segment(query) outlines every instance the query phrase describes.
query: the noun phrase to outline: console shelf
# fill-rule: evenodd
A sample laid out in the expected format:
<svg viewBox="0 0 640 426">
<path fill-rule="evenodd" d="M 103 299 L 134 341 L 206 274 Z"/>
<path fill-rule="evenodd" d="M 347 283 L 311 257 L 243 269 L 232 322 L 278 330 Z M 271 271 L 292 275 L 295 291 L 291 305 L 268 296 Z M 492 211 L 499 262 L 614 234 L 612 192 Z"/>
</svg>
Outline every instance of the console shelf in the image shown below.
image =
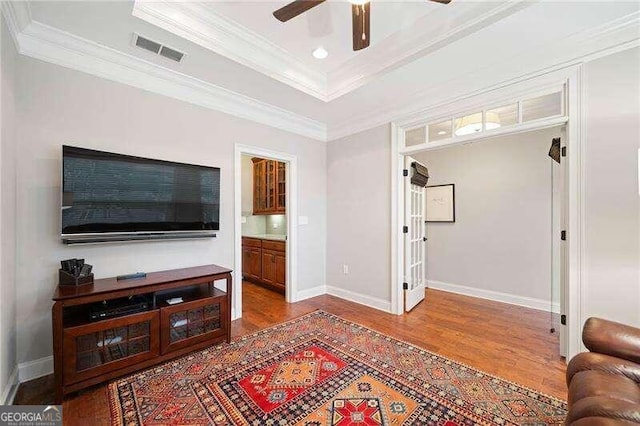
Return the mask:
<svg viewBox="0 0 640 426">
<path fill-rule="evenodd" d="M 58 287 L 53 299 L 55 303 L 52 309 L 56 403 L 61 403 L 65 395 L 119 376 L 131 373 L 205 347 L 225 341 L 230 342 L 231 303 L 232 285 L 231 270 L 214 265 L 203 266 L 150 273 L 145 278 L 119 281 L 115 278 L 100 279 L 89 285 L 74 287 Z M 139 312 L 92 321 L 89 316 L 93 305 L 134 297 L 147 301 L 147 309 Z M 226 292 L 214 286 L 214 281 L 226 280 Z M 166 300 L 181 297 L 183 302 L 169 304 Z"/>
</svg>

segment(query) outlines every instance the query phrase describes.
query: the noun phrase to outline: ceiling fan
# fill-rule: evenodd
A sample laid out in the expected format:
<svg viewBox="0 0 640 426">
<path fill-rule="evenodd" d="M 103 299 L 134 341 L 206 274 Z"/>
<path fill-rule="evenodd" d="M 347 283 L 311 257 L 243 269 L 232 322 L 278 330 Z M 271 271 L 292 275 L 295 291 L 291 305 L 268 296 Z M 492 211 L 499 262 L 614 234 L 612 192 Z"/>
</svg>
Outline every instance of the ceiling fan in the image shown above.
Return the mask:
<svg viewBox="0 0 640 426">
<path fill-rule="evenodd" d="M 370 1 L 366 0 L 349 0 L 352 5 L 352 16 L 353 50 L 357 51 L 368 47 L 370 43 Z M 274 17 L 280 21 L 285 22 L 326 1 L 327 0 L 296 0 L 273 12 Z M 429 0 L 431 1 L 443 4 L 448 4 L 452 0 Z"/>
</svg>

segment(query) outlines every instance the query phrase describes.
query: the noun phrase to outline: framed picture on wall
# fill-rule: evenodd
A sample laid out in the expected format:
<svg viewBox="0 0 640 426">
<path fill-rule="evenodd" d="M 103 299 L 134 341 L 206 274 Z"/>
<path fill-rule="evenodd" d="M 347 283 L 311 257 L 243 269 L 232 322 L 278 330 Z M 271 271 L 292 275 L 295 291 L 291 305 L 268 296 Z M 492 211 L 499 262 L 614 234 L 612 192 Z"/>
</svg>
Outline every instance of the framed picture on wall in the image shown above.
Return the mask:
<svg viewBox="0 0 640 426">
<path fill-rule="evenodd" d="M 448 184 L 444 185 L 426 186 L 426 222 L 455 222 L 455 184 Z"/>
</svg>

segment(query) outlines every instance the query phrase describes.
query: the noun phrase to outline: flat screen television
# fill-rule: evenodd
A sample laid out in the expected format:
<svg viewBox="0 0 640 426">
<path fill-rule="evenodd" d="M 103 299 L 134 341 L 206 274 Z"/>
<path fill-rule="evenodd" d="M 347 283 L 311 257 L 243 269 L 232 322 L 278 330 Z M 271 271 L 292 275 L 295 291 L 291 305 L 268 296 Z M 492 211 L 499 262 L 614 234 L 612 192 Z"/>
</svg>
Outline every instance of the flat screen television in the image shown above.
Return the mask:
<svg viewBox="0 0 640 426">
<path fill-rule="evenodd" d="M 191 238 L 214 237 L 219 227 L 220 201 L 220 168 L 151 159 L 68 146 L 63 146 L 62 169 L 61 238 L 65 244 L 150 239 Z"/>
</svg>

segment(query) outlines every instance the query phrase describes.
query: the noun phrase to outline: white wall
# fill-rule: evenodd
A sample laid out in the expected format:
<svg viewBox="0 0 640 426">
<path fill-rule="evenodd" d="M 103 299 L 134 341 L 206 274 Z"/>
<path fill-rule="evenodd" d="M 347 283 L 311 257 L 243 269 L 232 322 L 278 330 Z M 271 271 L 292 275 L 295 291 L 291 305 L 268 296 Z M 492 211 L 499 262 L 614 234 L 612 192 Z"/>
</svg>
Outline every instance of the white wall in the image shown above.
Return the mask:
<svg viewBox="0 0 640 426">
<path fill-rule="evenodd" d="M 51 297 L 57 284 L 58 260 L 80 256 L 92 265 L 97 278 L 138 271 L 151 271 L 211 263 L 234 267 L 233 186 L 234 144 L 239 143 L 267 148 L 297 156 L 299 168 L 299 213 L 309 217 L 309 224 L 299 229 L 298 275 L 300 291 L 325 284 L 326 198 L 326 144 L 306 138 L 123 85 L 21 56 L 18 63 L 19 77 L 17 99 L 17 112 L 21 130 L 18 145 L 17 178 L 18 252 L 17 283 L 18 361 L 22 363 L 51 355 Z M 221 228 L 216 239 L 79 246 L 64 246 L 59 242 L 61 144 L 68 144 L 147 157 L 221 167 Z"/>
<path fill-rule="evenodd" d="M 12 376 L 17 366 L 16 357 L 16 307 L 15 264 L 16 241 L 15 228 L 16 223 L 15 208 L 16 185 L 14 156 L 16 148 L 15 133 L 15 113 L 14 90 L 16 59 L 17 54 L 3 18 L 0 18 L 1 24 L 1 87 L 1 114 L 0 123 L 1 127 L 0 154 L 0 294 L 0 404 L 6 403 L 5 398 L 10 397 Z"/>
<path fill-rule="evenodd" d="M 327 155 L 328 206 L 327 271 L 327 285 L 342 290 L 339 294 L 345 297 L 354 297 L 353 292 L 360 296 L 359 301 L 387 309 L 390 299 L 390 282 L 391 278 L 390 261 L 391 242 L 389 225 L 390 219 L 391 185 L 390 166 L 390 128 L 385 125 L 341 139 L 329 143 Z M 349 274 L 343 274 L 343 265 L 348 265 Z"/>
<path fill-rule="evenodd" d="M 586 179 L 584 185 L 585 217 L 585 257 L 586 275 L 583 282 L 584 317 L 599 316 L 631 324 L 640 325 L 640 198 L 638 192 L 638 150 L 640 146 L 640 48 L 635 48 L 588 63 L 585 68 L 586 117 L 584 162 Z"/>
<path fill-rule="evenodd" d="M 469 144 L 416 154 L 414 158 L 428 167 L 430 176 L 428 185 L 455 184 L 455 223 L 427 223 L 427 277 L 432 287 L 458 291 L 467 291 L 472 294 L 513 301 L 530 306 L 549 310 L 551 301 L 552 201 L 552 181 L 551 177 L 553 162 L 548 153 L 552 138 L 560 136 L 560 128 L 555 128 L 488 139 Z M 485 291 L 501 293 L 491 295 Z"/>
</svg>

